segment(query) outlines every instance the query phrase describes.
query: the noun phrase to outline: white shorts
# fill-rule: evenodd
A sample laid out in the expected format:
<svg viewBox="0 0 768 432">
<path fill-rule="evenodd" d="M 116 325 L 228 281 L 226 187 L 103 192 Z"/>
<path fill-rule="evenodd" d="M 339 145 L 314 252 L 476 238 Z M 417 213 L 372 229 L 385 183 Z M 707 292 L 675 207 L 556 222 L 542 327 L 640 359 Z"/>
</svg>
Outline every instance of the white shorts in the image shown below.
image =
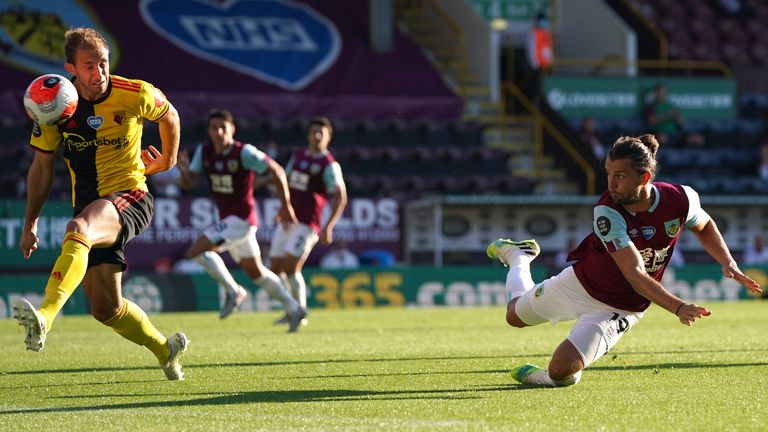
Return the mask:
<svg viewBox="0 0 768 432">
<path fill-rule="evenodd" d="M 522 321 L 530 325 L 537 325 L 548 321 L 554 324 L 561 321 L 576 320 L 568 339 L 580 353 L 585 367 L 597 360 L 615 346 L 619 339 L 637 323 L 645 312 L 631 312 L 614 308 L 595 299 L 588 294 L 576 276 L 572 267 L 568 267 L 558 275 L 537 284 L 518 299 L 515 305 L 515 312 Z"/>
<path fill-rule="evenodd" d="M 226 251 L 230 254 L 234 261 L 239 263 L 241 259 L 253 257 L 260 257 L 261 255 L 256 236 L 257 227 L 252 225 L 247 221 L 239 217 L 231 215 L 217 222 L 205 229 L 203 233 L 213 244 L 218 245 L 218 251 Z"/>
<path fill-rule="evenodd" d="M 289 225 L 287 230 L 283 224 L 278 224 L 275 230 L 270 247 L 269 257 L 274 258 L 281 257 L 287 255 L 299 258 L 306 258 L 319 240 L 319 235 L 306 224 L 299 223 L 297 224 Z"/>
</svg>

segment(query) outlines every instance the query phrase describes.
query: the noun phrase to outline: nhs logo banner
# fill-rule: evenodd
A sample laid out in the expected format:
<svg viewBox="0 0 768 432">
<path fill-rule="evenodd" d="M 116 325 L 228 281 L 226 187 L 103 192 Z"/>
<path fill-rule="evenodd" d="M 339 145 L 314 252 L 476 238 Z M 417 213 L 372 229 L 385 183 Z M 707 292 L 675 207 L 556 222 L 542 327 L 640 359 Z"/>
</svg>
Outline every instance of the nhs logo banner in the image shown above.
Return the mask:
<svg viewBox="0 0 768 432">
<path fill-rule="evenodd" d="M 235 0 L 224 2 L 197 0 L 142 0 L 139 9 L 145 23 L 160 35 L 187 52 L 212 62 L 292 91 L 301 90 L 330 68 L 337 59 L 341 50 L 341 38 L 337 29 L 332 22 L 307 5 L 289 0 Z"/>
</svg>

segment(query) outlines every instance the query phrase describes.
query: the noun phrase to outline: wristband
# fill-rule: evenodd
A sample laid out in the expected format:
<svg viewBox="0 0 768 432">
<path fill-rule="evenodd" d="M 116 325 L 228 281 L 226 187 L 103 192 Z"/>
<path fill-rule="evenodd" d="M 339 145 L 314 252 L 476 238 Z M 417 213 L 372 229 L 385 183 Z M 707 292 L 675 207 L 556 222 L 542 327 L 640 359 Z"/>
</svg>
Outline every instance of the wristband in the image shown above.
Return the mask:
<svg viewBox="0 0 768 432">
<path fill-rule="evenodd" d="M 681 307 L 685 305 L 685 302 L 684 302 L 680 304 L 677 308 L 675 312 L 675 315 L 678 316 L 678 313 Z"/>
</svg>

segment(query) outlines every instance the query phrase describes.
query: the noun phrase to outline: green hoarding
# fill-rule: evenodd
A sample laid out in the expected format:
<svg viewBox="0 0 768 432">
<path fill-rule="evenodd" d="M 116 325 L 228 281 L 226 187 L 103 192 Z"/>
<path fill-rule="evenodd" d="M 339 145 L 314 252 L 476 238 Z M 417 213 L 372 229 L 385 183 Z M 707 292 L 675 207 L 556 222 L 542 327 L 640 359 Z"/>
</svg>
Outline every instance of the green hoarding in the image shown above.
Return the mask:
<svg viewBox="0 0 768 432">
<path fill-rule="evenodd" d="M 39 241 L 38 248 L 29 259 L 25 260 L 18 246 L 25 213 L 26 202 L 22 200 L 0 200 L 0 268 L 45 269 L 49 268 L 61 252 L 61 245 L 66 229 L 66 224 L 73 218 L 73 210 L 70 201 L 52 200 L 46 204 L 38 222 L 38 233 Z"/>
<path fill-rule="evenodd" d="M 684 119 L 735 119 L 737 111 L 736 90 L 736 82 L 730 79 L 712 78 L 679 79 L 671 78 L 635 78 L 585 77 L 547 77 L 544 83 L 544 90 L 548 103 L 565 117 L 574 118 L 584 117 L 642 119 L 644 106 L 649 102 L 654 86 L 663 82 L 668 88 L 668 100 L 677 107 Z"/>
<path fill-rule="evenodd" d="M 340 271 L 325 271 L 315 268 L 305 269 L 305 278 L 309 286 L 309 308 L 469 306 L 502 306 L 506 304 L 505 281 L 506 269 L 500 266 L 457 267 L 369 268 Z M 215 282 L 205 274 L 165 275 L 128 272 L 124 278 L 123 285 L 124 296 L 139 304 L 149 313 L 173 311 L 218 311 L 221 297 Z M 670 291 L 683 298 L 701 302 L 712 300 L 735 300 L 752 298 L 739 283 L 723 277 L 718 265 L 690 265 L 682 268 L 666 270 L 664 284 Z M 0 276 L 0 318 L 11 317 L 11 299 L 22 296 L 36 305 L 40 305 L 47 274 Z M 238 270 L 233 273 L 237 280 L 250 290 L 251 294 L 241 309 L 245 311 L 256 310 L 263 311 L 277 309 L 281 306 L 263 291 L 247 280 L 242 272 Z M 82 290 L 78 288 L 65 306 L 63 314 L 88 314 L 88 306 Z M 764 286 L 768 280 L 768 267 L 746 268 L 747 273 Z M 533 266 L 533 279 L 538 281 L 547 277 L 547 268 Z"/>
</svg>

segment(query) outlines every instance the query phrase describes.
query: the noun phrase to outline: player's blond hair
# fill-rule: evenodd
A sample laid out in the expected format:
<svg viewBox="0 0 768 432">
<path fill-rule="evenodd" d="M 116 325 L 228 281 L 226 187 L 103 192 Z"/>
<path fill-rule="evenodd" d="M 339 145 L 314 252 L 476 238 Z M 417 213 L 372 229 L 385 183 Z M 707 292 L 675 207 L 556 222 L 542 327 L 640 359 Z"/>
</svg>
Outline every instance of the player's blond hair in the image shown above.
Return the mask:
<svg viewBox="0 0 768 432">
<path fill-rule="evenodd" d="M 76 59 L 76 53 L 78 49 L 96 49 L 105 48 L 109 53 L 109 45 L 103 36 L 97 30 L 90 28 L 79 27 L 69 29 L 65 34 L 65 42 L 64 49 L 67 63 L 74 64 Z"/>
</svg>

